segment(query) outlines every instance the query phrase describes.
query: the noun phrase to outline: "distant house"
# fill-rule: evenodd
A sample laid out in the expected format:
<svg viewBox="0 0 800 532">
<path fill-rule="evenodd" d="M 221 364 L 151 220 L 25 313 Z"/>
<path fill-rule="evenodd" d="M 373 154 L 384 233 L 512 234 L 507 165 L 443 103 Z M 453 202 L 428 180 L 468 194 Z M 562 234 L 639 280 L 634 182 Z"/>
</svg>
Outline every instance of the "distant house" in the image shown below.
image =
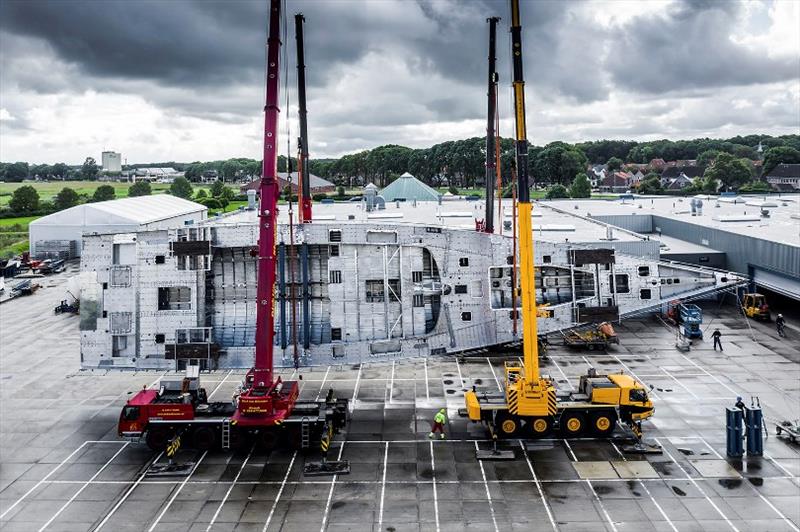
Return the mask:
<svg viewBox="0 0 800 532">
<path fill-rule="evenodd" d="M 184 172 L 180 172 L 171 167 L 151 167 L 147 168 L 138 168 L 135 170 L 134 177 L 136 181 L 140 180 L 166 182 L 173 182 L 176 177 L 180 177 L 184 175 Z"/>
<path fill-rule="evenodd" d="M 310 189 L 312 194 L 325 193 L 334 192 L 336 188 L 335 184 L 320 177 L 310 173 L 309 179 Z M 277 175 L 278 182 L 281 192 L 286 186 L 291 185 L 293 193 L 299 192 L 298 181 L 298 174 L 295 172 L 289 177 L 286 172 L 278 172 Z M 240 187 L 241 193 L 246 193 L 247 190 L 259 190 L 260 179 L 256 179 Z"/>
<path fill-rule="evenodd" d="M 777 165 L 771 172 L 765 176 L 765 179 L 775 190 L 789 192 L 797 192 L 800 188 L 800 164 L 786 164 L 782 163 Z"/>
<path fill-rule="evenodd" d="M 632 176 L 629 182 L 629 183 L 631 187 L 635 187 L 639 185 L 644 178 L 645 176 L 641 169 L 640 169 L 633 173 L 632 172 Z"/>
<path fill-rule="evenodd" d="M 201 178 L 201 182 L 206 183 L 213 183 L 219 179 L 219 172 L 214 169 L 209 169 L 211 170 L 206 170 L 202 173 Z"/>
<path fill-rule="evenodd" d="M 666 168 L 667 164 L 665 160 L 661 158 L 654 158 L 647 165 L 650 170 L 660 173 Z"/>
<path fill-rule="evenodd" d="M 606 176 L 607 169 L 606 165 L 602 164 L 597 164 L 595 165 L 590 165 L 587 172 L 590 182 L 592 188 L 596 188 L 599 184 Z"/>
<path fill-rule="evenodd" d="M 616 171 L 618 172 L 613 172 L 600 181 L 597 188 L 602 192 L 625 192 L 630 188 L 633 175 L 628 172 L 624 172 Z"/>
<path fill-rule="evenodd" d="M 662 176 L 662 186 L 667 190 L 682 190 L 690 186 L 694 183 L 694 179 L 693 179 L 682 172 L 676 177 L 671 179 L 665 183 Z"/>
<path fill-rule="evenodd" d="M 704 174 L 705 167 L 694 165 L 696 166 L 673 166 L 665 168 L 661 175 L 662 183 L 666 182 L 667 183 L 671 182 L 682 174 L 692 179 L 700 177 Z"/>
</svg>

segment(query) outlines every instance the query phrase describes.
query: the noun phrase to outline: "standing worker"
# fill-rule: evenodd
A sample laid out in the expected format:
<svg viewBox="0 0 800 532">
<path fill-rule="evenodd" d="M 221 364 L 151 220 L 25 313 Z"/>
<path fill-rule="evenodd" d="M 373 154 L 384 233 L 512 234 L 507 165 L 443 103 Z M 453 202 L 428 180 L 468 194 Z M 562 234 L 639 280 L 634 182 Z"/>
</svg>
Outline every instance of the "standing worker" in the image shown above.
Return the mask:
<svg viewBox="0 0 800 532">
<path fill-rule="evenodd" d="M 715 352 L 717 348 L 717 346 L 719 346 L 720 351 L 723 351 L 721 341 L 721 337 L 722 335 L 719 329 L 715 329 L 715 330 L 712 335 L 713 339 L 713 345 Z"/>
<path fill-rule="evenodd" d="M 785 337 L 785 320 L 780 312 L 777 316 L 776 321 L 776 326 L 779 336 L 784 337 Z"/>
<path fill-rule="evenodd" d="M 438 430 L 440 433 L 440 439 L 445 439 L 444 426 L 447 420 L 446 409 L 442 407 L 435 415 L 433 421 L 432 429 L 429 434 L 429 438 L 433 438 L 436 431 Z"/>
<path fill-rule="evenodd" d="M 741 409 L 744 413 L 745 406 L 746 406 L 741 396 L 738 396 L 735 405 L 735 407 Z"/>
</svg>

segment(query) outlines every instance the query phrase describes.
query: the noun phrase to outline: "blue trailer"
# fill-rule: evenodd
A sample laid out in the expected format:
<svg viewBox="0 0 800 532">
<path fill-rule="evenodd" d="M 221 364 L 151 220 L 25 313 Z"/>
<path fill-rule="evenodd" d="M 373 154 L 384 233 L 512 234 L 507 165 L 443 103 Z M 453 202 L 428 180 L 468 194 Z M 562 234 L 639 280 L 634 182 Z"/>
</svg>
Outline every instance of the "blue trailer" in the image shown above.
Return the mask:
<svg viewBox="0 0 800 532">
<path fill-rule="evenodd" d="M 679 305 L 679 319 L 682 329 L 682 334 L 688 338 L 698 338 L 702 339 L 703 335 L 701 325 L 703 320 L 702 311 L 697 305 L 691 304 L 685 304 L 683 303 Z"/>
</svg>

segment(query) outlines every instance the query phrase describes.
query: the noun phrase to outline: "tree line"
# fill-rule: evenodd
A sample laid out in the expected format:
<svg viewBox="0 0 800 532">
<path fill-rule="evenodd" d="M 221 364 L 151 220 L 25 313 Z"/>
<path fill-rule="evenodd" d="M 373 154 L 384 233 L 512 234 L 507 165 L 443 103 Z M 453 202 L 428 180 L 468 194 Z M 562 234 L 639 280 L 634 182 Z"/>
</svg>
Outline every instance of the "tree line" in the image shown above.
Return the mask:
<svg viewBox="0 0 800 532">
<path fill-rule="evenodd" d="M 709 166 L 718 154 L 728 154 L 739 160 L 754 160 L 759 158 L 758 145 L 762 145 L 764 162 L 762 172 L 767 173 L 780 163 L 800 163 L 800 135 L 769 136 L 765 135 L 746 135 L 726 139 L 660 140 L 642 142 L 626 140 L 599 140 L 573 144 L 557 141 L 543 146 L 529 145 L 529 173 L 532 182 L 537 184 L 570 186 L 577 174 L 584 172 L 589 164 L 608 164 L 611 169 L 623 168 L 626 163 L 646 164 L 654 159 L 675 160 L 696 160 L 699 166 Z M 416 149 L 394 144 L 385 145 L 332 159 L 311 159 L 310 172 L 340 185 L 347 186 L 372 182 L 382 188 L 406 171 L 432 186 L 474 187 L 483 185 L 485 170 L 485 137 L 475 137 L 467 139 L 443 142 L 427 148 Z M 137 165 L 129 167 L 168 166 L 184 172 L 189 181 L 221 179 L 226 182 L 239 181 L 260 177 L 262 162 L 244 157 L 224 160 L 184 163 L 172 162 Z M 70 171 L 66 164 L 46 165 L 29 165 L 25 163 L 0 163 L 0 178 L 7 181 L 18 181 L 35 175 L 62 178 L 96 179 L 99 170 L 93 158 L 88 158 L 80 169 Z M 515 159 L 513 139 L 503 137 L 500 141 L 500 164 L 504 182 L 508 182 Z M 280 155 L 277 169 L 282 172 L 287 171 L 287 157 Z M 297 171 L 297 160 L 293 157 L 288 159 L 291 171 Z"/>
</svg>

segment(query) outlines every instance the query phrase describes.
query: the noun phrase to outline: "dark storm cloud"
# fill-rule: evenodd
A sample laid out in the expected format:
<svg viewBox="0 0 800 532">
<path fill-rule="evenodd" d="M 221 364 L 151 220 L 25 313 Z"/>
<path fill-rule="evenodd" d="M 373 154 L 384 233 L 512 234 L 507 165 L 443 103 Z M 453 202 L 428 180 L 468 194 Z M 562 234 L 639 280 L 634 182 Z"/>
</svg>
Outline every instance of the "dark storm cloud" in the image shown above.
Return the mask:
<svg viewBox="0 0 800 532">
<path fill-rule="evenodd" d="M 764 83 L 800 78 L 800 63 L 796 57 L 769 58 L 764 50 L 752 50 L 736 43 L 731 39 L 739 10 L 743 9 L 742 2 L 705 1 L 681 2 L 669 9 L 661 16 L 638 17 L 626 24 L 610 42 L 611 46 L 608 56 L 607 67 L 618 87 L 634 91 L 659 94 L 675 90 L 695 89 Z"/>
<path fill-rule="evenodd" d="M 83 73 L 98 77 L 155 81 L 162 86 L 211 89 L 231 84 L 258 84 L 263 74 L 266 1 L 212 2 L 191 2 L 183 0 L 123 2 L 102 2 L 24 1 L 10 0 L 2 3 L 0 25 L 3 31 L 44 40 L 60 58 L 79 67 Z M 302 10 L 307 19 L 308 82 L 311 87 L 322 87 L 340 72 L 339 66 L 352 64 L 371 51 L 397 55 L 406 61 L 411 71 L 424 83 L 426 76 L 439 75 L 458 81 L 481 84 L 485 70 L 487 16 L 506 16 L 506 1 L 463 1 L 450 4 L 429 0 L 401 4 L 385 2 L 315 1 L 291 2 L 287 16 L 290 28 L 286 44 L 293 65 L 294 48 L 292 13 Z M 581 83 L 575 91 L 552 60 L 560 60 L 558 31 L 566 17 L 565 11 L 557 2 L 535 2 L 525 11 L 526 45 L 540 81 L 582 100 L 605 96 L 588 90 L 592 83 Z M 507 26 L 501 25 L 498 43 L 501 70 L 507 82 Z M 50 89 L 32 80 L 26 80 L 32 90 Z"/>
</svg>

